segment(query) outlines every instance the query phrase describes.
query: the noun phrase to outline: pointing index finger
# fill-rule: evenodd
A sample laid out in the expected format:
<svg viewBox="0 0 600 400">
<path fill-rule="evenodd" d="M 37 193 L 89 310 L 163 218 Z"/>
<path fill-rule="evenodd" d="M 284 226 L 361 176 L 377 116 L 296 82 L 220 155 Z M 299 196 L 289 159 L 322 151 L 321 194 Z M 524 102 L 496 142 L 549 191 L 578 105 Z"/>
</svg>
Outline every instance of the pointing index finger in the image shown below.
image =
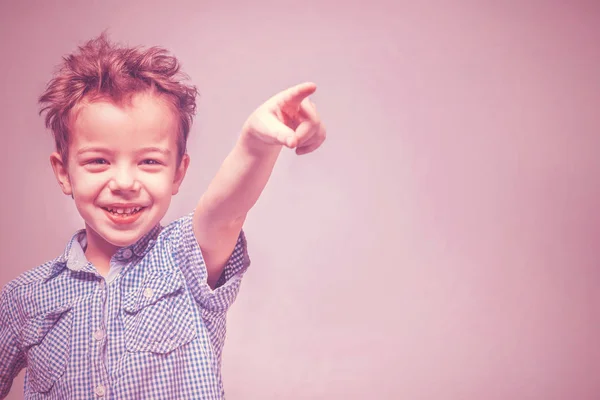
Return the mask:
<svg viewBox="0 0 600 400">
<path fill-rule="evenodd" d="M 297 111 L 302 101 L 316 91 L 316 84 L 309 82 L 305 82 L 289 88 L 279 93 L 272 97 L 270 102 L 274 108 L 279 108 L 283 110 Z"/>
</svg>

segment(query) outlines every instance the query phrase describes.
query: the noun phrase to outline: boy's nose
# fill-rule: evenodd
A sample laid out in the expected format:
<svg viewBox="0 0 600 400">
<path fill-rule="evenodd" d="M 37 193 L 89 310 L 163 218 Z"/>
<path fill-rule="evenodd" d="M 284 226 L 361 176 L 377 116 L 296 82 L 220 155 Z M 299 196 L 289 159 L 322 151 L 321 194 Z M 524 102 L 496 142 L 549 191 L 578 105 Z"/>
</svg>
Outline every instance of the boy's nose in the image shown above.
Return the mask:
<svg viewBox="0 0 600 400">
<path fill-rule="evenodd" d="M 115 175 L 109 182 L 109 189 L 113 191 L 138 191 L 140 188 L 140 183 L 135 178 L 132 174 L 124 172 Z"/>
</svg>

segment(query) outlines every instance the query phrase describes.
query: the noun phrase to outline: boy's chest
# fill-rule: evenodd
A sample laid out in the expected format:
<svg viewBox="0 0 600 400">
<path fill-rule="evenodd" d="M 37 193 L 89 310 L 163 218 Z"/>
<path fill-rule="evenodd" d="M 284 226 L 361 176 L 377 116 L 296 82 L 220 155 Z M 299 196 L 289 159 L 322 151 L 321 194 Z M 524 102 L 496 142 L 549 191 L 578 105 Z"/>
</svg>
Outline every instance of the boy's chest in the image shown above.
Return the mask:
<svg viewBox="0 0 600 400">
<path fill-rule="evenodd" d="M 206 335 L 198 307 L 196 307 L 181 275 L 173 272 L 149 275 L 139 279 L 129 281 L 118 278 L 110 282 L 100 279 L 81 279 L 69 282 L 57 279 L 38 292 L 40 296 L 36 301 L 30 300 L 22 329 L 29 372 L 28 379 L 33 389 L 42 392 L 63 381 L 86 374 L 90 386 L 102 388 L 112 386 L 125 379 L 132 379 L 131 374 L 143 375 L 145 367 L 166 371 L 165 366 L 173 363 L 173 355 L 196 358 L 201 346 L 188 344 L 199 338 L 205 341 Z"/>
</svg>

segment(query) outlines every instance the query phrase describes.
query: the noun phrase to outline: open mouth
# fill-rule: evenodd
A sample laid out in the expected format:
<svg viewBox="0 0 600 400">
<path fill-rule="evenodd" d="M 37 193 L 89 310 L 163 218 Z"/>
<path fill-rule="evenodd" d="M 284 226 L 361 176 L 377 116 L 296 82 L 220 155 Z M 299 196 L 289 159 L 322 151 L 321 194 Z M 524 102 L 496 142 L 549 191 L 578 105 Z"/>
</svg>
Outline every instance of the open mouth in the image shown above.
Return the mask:
<svg viewBox="0 0 600 400">
<path fill-rule="evenodd" d="M 112 215 L 118 217 L 129 217 L 134 215 L 138 213 L 146 207 L 121 208 L 103 207 L 102 206 L 103 209 Z"/>
<path fill-rule="evenodd" d="M 115 224 L 128 226 L 132 224 L 138 220 L 141 214 L 147 207 L 138 206 L 136 207 L 121 208 L 109 207 L 102 207 L 106 214 L 109 219 Z"/>
</svg>

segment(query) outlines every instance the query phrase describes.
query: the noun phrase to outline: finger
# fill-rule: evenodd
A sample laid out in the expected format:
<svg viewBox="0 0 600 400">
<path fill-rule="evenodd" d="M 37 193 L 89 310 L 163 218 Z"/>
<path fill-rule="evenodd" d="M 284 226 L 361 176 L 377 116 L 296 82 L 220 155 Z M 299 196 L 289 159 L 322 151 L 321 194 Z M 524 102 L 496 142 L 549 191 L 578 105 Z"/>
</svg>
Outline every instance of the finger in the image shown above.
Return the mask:
<svg viewBox="0 0 600 400">
<path fill-rule="evenodd" d="M 272 136 L 276 138 L 279 144 L 283 145 L 289 148 L 295 148 L 298 144 L 298 140 L 296 136 L 294 131 L 283 124 L 281 124 L 276 131 Z"/>
<path fill-rule="evenodd" d="M 325 140 L 326 136 L 326 132 L 325 127 L 321 124 L 317 132 L 312 135 L 310 139 L 303 143 L 298 145 L 296 149 L 296 154 L 300 155 L 312 152 L 321 146 L 321 145 Z"/>
<path fill-rule="evenodd" d="M 275 95 L 268 102 L 270 109 L 280 109 L 288 113 L 295 114 L 298 110 L 302 101 L 316 91 L 316 85 L 311 82 L 304 82 L 306 83 L 299 84 L 289 88 Z"/>
<path fill-rule="evenodd" d="M 311 140 L 311 139 L 318 131 L 318 125 L 309 120 L 305 120 L 299 124 L 295 131 L 295 136 L 297 140 L 297 146 L 302 146 L 306 143 Z"/>
<path fill-rule="evenodd" d="M 318 132 L 320 123 L 320 119 L 309 98 L 305 98 L 301 103 L 297 114 L 295 117 L 287 119 L 283 122 L 291 128 L 294 129 L 298 138 L 298 144 L 299 146 L 306 142 L 314 134 Z"/>
<path fill-rule="evenodd" d="M 320 124 L 320 118 L 311 100 L 307 96 L 301 103 L 299 107 L 299 111 L 298 113 L 300 118 L 308 119 L 309 120 L 316 124 Z"/>
<path fill-rule="evenodd" d="M 308 106 L 312 109 L 313 113 L 318 115 L 318 114 L 315 102 L 310 98 L 306 98 Z"/>
<path fill-rule="evenodd" d="M 300 124 L 305 121 L 309 121 L 316 125 L 320 124 L 320 119 L 312 103 L 307 96 L 299 105 L 296 110 L 291 110 L 285 111 L 281 110 L 275 113 L 281 121 L 293 130 L 297 130 Z"/>
<path fill-rule="evenodd" d="M 254 129 L 268 142 L 287 146 L 292 148 L 297 145 L 297 141 L 294 130 L 287 126 L 272 115 L 267 115 L 267 116 L 256 121 Z"/>
<path fill-rule="evenodd" d="M 321 146 L 323 142 L 323 140 L 318 140 L 300 147 L 297 147 L 295 151 L 297 155 L 301 155 L 306 154 L 312 152 Z"/>
</svg>

